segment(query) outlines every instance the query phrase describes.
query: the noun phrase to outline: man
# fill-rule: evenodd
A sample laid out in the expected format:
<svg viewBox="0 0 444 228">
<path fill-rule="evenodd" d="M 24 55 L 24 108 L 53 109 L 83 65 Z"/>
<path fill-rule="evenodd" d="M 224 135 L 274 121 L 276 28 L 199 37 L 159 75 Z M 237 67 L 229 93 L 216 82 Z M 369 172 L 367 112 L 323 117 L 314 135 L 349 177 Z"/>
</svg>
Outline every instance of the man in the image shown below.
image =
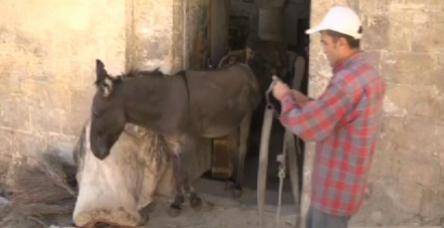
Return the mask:
<svg viewBox="0 0 444 228">
<path fill-rule="evenodd" d="M 360 18 L 351 8 L 337 6 L 330 9 L 318 27 L 307 30 L 308 35 L 320 31 L 323 50 L 333 69 L 333 76 L 325 92 L 316 100 L 310 99 L 298 91 L 292 90 L 285 84 L 279 81 L 273 88 L 273 96 L 280 101 L 282 106 L 280 121 L 286 128 L 306 141 L 316 141 L 315 159 L 313 167 L 311 203 L 309 212 L 307 216 L 307 228 L 347 227 L 350 217 L 356 213 L 362 204 L 366 189 L 366 181 L 375 147 L 381 122 L 383 98 L 385 91 L 385 83 L 376 70 L 366 60 L 359 48 L 362 33 Z"/>
</svg>

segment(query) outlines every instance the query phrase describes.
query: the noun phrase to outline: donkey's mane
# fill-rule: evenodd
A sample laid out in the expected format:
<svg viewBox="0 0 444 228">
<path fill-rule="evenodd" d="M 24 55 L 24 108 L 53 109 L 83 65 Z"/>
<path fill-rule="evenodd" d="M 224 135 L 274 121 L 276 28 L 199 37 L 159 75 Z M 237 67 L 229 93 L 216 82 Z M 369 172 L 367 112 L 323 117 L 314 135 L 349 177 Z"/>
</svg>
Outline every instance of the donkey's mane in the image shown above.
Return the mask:
<svg viewBox="0 0 444 228">
<path fill-rule="evenodd" d="M 131 70 L 126 73 L 119 75 L 116 77 L 114 78 L 117 80 L 121 80 L 127 78 L 143 77 L 147 76 L 154 77 L 152 76 L 159 77 L 168 76 L 172 76 L 172 75 L 166 74 L 162 73 L 158 68 L 152 71 L 147 71 Z M 173 74 L 174 76 L 179 75 L 185 75 L 185 71 L 180 71 L 174 74 Z"/>
</svg>

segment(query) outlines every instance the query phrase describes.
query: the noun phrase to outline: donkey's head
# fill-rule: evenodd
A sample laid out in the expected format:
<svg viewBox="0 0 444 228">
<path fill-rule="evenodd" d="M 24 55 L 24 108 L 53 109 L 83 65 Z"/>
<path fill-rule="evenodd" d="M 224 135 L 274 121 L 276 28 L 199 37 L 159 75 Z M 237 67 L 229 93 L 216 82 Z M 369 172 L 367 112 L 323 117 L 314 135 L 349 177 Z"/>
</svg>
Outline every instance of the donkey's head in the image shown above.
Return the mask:
<svg viewBox="0 0 444 228">
<path fill-rule="evenodd" d="M 279 77 L 285 77 L 288 67 L 288 59 L 285 47 L 284 49 L 279 43 L 268 41 L 255 41 L 250 43 L 247 49 L 247 57 L 246 57 L 248 64 L 251 68 L 255 74 L 258 79 L 261 89 L 261 91 L 265 91 L 271 82 L 273 74 Z"/>
<path fill-rule="evenodd" d="M 104 159 L 108 156 L 113 145 L 119 137 L 123 130 L 126 122 L 124 107 L 122 99 L 120 94 L 117 90 L 119 84 L 121 83 L 119 79 L 112 78 L 107 72 L 104 65 L 100 60 L 96 60 L 96 72 L 97 78 L 95 83 L 97 90 L 94 96 L 91 111 L 91 128 L 90 132 L 91 148 L 94 155 L 100 159 Z"/>
</svg>

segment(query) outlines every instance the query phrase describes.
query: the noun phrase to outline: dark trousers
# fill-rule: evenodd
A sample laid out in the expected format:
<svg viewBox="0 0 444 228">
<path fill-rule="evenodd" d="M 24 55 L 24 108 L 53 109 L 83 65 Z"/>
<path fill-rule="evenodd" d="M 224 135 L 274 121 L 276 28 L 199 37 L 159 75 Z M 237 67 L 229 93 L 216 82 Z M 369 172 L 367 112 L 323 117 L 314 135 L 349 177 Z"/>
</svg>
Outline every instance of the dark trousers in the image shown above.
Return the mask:
<svg viewBox="0 0 444 228">
<path fill-rule="evenodd" d="M 311 207 L 310 207 L 306 220 L 306 228 L 347 228 L 348 226 L 348 222 L 350 218 L 349 216 L 337 216 L 325 213 L 315 208 Z"/>
</svg>

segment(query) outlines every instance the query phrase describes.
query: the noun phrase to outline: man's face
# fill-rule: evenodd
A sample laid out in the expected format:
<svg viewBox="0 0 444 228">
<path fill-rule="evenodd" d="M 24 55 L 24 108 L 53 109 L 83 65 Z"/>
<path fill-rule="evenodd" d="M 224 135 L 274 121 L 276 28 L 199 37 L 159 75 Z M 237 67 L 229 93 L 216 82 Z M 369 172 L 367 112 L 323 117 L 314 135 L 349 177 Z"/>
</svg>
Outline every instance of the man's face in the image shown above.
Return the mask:
<svg viewBox="0 0 444 228">
<path fill-rule="evenodd" d="M 333 67 L 336 65 L 340 58 L 339 51 L 339 45 L 338 40 L 336 40 L 325 32 L 321 32 L 321 41 L 323 48 L 323 50 L 331 66 Z"/>
</svg>

